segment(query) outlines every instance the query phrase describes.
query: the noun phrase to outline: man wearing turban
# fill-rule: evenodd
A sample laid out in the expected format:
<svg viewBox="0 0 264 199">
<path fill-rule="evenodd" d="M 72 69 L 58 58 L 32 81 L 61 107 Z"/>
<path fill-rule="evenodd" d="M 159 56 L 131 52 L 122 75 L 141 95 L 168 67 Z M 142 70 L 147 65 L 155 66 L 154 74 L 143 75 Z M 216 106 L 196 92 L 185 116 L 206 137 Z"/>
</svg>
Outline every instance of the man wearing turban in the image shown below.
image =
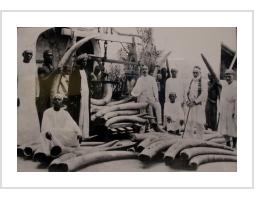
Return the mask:
<svg viewBox="0 0 264 199">
<path fill-rule="evenodd" d="M 226 140 L 226 144 L 231 147 L 231 142 L 233 142 L 233 147 L 236 148 L 237 138 L 237 85 L 235 81 L 234 80 L 234 76 L 235 72 L 233 70 L 229 69 L 225 72 L 226 83 L 222 85 L 224 86 L 223 87 L 220 100 L 220 115 L 218 131 L 225 136 Z"/>
</svg>

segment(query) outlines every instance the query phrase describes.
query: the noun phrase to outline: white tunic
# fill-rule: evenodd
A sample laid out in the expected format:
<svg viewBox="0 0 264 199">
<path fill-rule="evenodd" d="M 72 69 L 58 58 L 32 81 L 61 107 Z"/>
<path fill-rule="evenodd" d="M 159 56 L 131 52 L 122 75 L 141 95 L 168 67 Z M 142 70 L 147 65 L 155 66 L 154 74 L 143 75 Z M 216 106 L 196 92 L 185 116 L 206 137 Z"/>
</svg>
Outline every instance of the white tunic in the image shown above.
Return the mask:
<svg viewBox="0 0 264 199">
<path fill-rule="evenodd" d="M 181 104 L 183 101 L 183 89 L 182 82 L 177 78 L 168 78 L 166 82 L 166 88 L 165 86 L 166 92 L 165 90 L 166 102 L 170 101 L 169 100 L 169 94 L 172 92 L 176 93 L 177 98 L 177 102 L 178 100 Z"/>
<path fill-rule="evenodd" d="M 226 82 L 223 84 L 221 96 L 220 101 L 220 114 L 219 125 L 218 130 L 221 134 L 230 136 L 235 137 L 237 136 L 237 128 L 236 113 L 237 93 L 237 86 L 236 82 L 233 81 L 230 85 Z"/>
<path fill-rule="evenodd" d="M 154 77 L 147 75 L 146 77 L 144 76 L 139 77 L 134 88 L 133 87 L 132 93 L 131 91 L 132 96 L 138 97 L 138 102 L 142 102 L 153 103 L 159 99 L 158 96 L 158 90 L 157 83 Z"/>
<path fill-rule="evenodd" d="M 72 118 L 68 112 L 62 109 L 58 110 L 60 111 L 55 111 L 52 106 L 44 112 L 42 124 L 41 131 L 44 135 L 44 133 L 49 132 L 54 136 L 65 146 L 73 147 L 74 146 L 78 146 L 79 144 L 78 140 L 77 139 L 77 135 L 81 135 L 81 131 L 76 123 Z"/>
<path fill-rule="evenodd" d="M 139 77 L 134 88 L 133 89 L 131 93 L 132 96 L 137 97 L 137 101 L 140 102 L 145 102 L 151 104 L 151 108 L 149 105 L 148 109 L 148 113 L 152 116 L 153 116 L 153 107 L 155 110 L 155 112 L 157 119 L 158 124 L 162 124 L 161 107 L 159 101 L 158 90 L 157 83 L 154 77 L 147 75 L 148 76 L 143 76 Z"/>
<path fill-rule="evenodd" d="M 33 62 L 27 63 L 22 62 L 20 59 L 17 68 L 18 76 L 17 95 L 20 100 L 20 105 L 17 109 L 17 144 L 22 145 L 39 139 L 40 131 L 40 126 L 36 107 L 35 102 L 35 89 L 36 67 Z"/>
<path fill-rule="evenodd" d="M 165 121 L 164 121 L 166 125 L 168 131 L 170 130 L 174 131 L 178 129 L 180 129 L 180 120 L 184 120 L 184 115 L 183 110 L 180 103 L 176 101 L 174 102 L 176 103 L 172 103 L 169 101 L 170 102 L 166 102 L 164 106 L 164 113 Z M 170 117 L 172 121 L 169 124 L 166 120 L 167 117 Z"/>
</svg>

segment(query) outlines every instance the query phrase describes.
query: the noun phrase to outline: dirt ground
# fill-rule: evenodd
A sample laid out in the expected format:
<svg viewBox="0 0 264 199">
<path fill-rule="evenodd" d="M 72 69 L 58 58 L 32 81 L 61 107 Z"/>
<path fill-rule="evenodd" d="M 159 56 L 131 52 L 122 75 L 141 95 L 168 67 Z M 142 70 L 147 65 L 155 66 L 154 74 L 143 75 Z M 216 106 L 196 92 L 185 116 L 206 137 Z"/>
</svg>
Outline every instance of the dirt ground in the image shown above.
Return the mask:
<svg viewBox="0 0 264 199">
<path fill-rule="evenodd" d="M 110 161 L 96 164 L 85 167 L 78 170 L 78 171 L 83 172 L 192 172 L 196 171 L 201 172 L 237 172 L 237 162 L 218 162 L 203 164 L 199 166 L 196 170 L 186 167 L 186 161 L 185 163 L 181 160 L 175 160 L 173 165 L 168 166 L 164 162 L 162 157 L 156 156 L 153 161 L 149 162 L 150 163 L 143 162 L 137 159 L 130 159 Z M 35 162 L 31 159 L 26 159 L 22 157 L 17 157 L 17 172 L 48 172 L 48 165 L 43 165 L 38 162 Z M 117 143 L 121 143 L 125 146 L 131 144 L 131 140 L 121 140 Z M 86 146 L 81 146 L 84 147 Z"/>
<path fill-rule="evenodd" d="M 237 162 L 217 162 L 204 164 L 199 166 L 197 170 L 187 169 L 182 163 L 178 161 L 174 165 L 170 166 L 165 165 L 164 162 L 159 161 L 146 164 L 138 160 L 134 159 L 128 159 L 126 160 L 119 160 L 107 162 L 99 163 L 101 164 L 96 164 L 83 168 L 77 171 L 84 172 L 188 172 L 192 171 L 205 172 L 235 172 L 237 169 Z M 25 160 L 24 158 L 18 157 L 17 160 L 17 171 L 22 172 L 47 172 L 48 170 L 47 166 L 41 164 L 37 162 L 30 160 Z"/>
</svg>

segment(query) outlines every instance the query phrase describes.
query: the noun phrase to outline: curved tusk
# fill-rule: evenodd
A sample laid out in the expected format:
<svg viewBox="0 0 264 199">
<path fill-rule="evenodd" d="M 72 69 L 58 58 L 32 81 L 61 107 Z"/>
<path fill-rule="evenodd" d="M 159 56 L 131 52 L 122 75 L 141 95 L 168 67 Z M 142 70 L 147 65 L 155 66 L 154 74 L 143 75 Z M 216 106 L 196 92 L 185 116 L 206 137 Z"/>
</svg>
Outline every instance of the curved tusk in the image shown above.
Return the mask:
<svg viewBox="0 0 264 199">
<path fill-rule="evenodd" d="M 87 37 L 84 38 L 80 40 L 76 43 L 64 54 L 62 58 L 58 64 L 58 68 L 62 68 L 68 60 L 73 53 L 85 43 L 90 40 L 94 38 L 99 36 L 99 34 L 91 33 L 93 34 L 88 34 Z M 57 92 L 59 88 L 60 80 L 61 82 L 62 74 L 60 73 L 55 76 L 51 90 L 51 96 L 54 96 Z"/>
<path fill-rule="evenodd" d="M 112 98 L 113 89 L 111 84 L 110 83 L 106 83 L 108 84 L 105 84 L 104 88 L 106 92 L 105 96 L 101 99 L 97 99 L 91 98 L 91 104 L 99 106 L 102 106 L 110 102 Z"/>
</svg>

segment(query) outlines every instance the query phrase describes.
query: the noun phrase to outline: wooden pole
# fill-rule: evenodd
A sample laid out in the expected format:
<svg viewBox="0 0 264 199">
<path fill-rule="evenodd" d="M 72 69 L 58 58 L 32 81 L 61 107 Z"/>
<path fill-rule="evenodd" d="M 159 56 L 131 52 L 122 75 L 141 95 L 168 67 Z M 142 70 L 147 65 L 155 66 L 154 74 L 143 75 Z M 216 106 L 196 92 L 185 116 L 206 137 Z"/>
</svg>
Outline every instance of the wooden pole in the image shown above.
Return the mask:
<svg viewBox="0 0 264 199">
<path fill-rule="evenodd" d="M 229 69 L 232 69 L 237 58 L 237 54 L 236 52 L 231 63 L 229 67 Z"/>
<path fill-rule="evenodd" d="M 203 54 L 201 54 L 201 56 L 208 70 L 213 77 L 217 80 L 219 79 L 217 77 L 216 74 L 212 68 L 212 67 L 207 60 Z"/>
</svg>

